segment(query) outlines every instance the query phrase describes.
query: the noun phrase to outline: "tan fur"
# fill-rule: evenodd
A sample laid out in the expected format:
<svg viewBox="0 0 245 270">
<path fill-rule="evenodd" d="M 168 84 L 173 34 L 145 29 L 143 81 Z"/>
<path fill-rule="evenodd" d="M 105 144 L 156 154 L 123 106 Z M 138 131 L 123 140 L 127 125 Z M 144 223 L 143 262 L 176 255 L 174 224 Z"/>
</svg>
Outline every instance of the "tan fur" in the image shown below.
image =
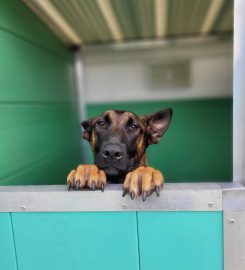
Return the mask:
<svg viewBox="0 0 245 270">
<path fill-rule="evenodd" d="M 104 171 L 97 169 L 99 168 L 95 165 L 79 165 L 77 169 L 78 170 L 72 170 L 69 174 L 67 178 L 67 184 L 74 188 L 76 187 L 76 185 L 80 188 L 86 187 L 93 188 L 93 184 L 95 188 L 104 188 L 102 187 L 106 185 L 107 180 Z"/>
<path fill-rule="evenodd" d="M 164 179 L 163 176 L 160 171 L 153 169 L 155 168 L 143 166 L 139 167 L 133 171 L 127 174 L 125 181 L 123 185 L 125 191 L 130 193 L 134 191 L 135 195 L 140 195 L 147 191 L 148 196 L 150 194 L 158 188 L 162 188 L 164 183 Z"/>
<path fill-rule="evenodd" d="M 147 160 L 146 155 L 144 152 L 143 155 L 140 159 L 140 161 L 139 166 L 143 166 L 146 167 L 147 165 Z"/>
<path fill-rule="evenodd" d="M 133 199 L 136 195 L 142 195 L 143 200 L 153 192 L 155 191 L 159 197 L 159 193 L 163 186 L 164 182 L 164 178 L 161 172 L 151 167 L 147 167 L 146 152 L 145 154 L 146 146 L 145 135 L 146 129 L 146 125 L 144 117 L 140 117 L 129 112 L 118 112 L 110 110 L 103 113 L 103 116 L 108 116 L 110 120 L 112 130 L 115 135 L 119 134 L 130 118 L 135 119 L 140 126 L 142 131 L 136 142 L 137 153 L 136 157 L 139 167 L 127 174 L 123 186 L 123 195 L 129 193 Z M 69 188 L 79 188 L 88 187 L 93 189 L 100 188 L 103 190 L 107 181 L 105 172 L 101 170 L 100 171 L 96 165 L 79 165 L 77 169 L 70 172 L 67 178 L 67 183 Z M 97 140 L 95 132 L 93 128 L 89 138 L 90 145 L 93 151 Z M 92 126 L 94 126 L 101 116 L 91 119 Z"/>
<path fill-rule="evenodd" d="M 142 135 L 140 135 L 136 143 L 137 147 L 137 159 L 139 160 L 139 164 L 142 165 L 146 165 L 146 161 L 145 148 L 146 148 L 144 140 L 144 136 Z"/>
<path fill-rule="evenodd" d="M 73 183 L 75 174 L 76 172 L 76 170 L 72 170 L 68 175 L 67 178 L 67 182 Z"/>
<path fill-rule="evenodd" d="M 137 147 L 137 157 L 136 157 L 138 160 L 140 165 L 144 165 L 145 166 L 147 165 L 145 151 L 146 147 L 144 139 L 145 126 L 144 125 L 144 119 L 141 117 L 139 117 L 130 112 L 123 112 L 122 114 L 118 114 L 118 113 L 112 110 L 108 110 L 103 113 L 103 116 L 108 116 L 111 122 L 111 128 L 116 135 L 117 131 L 120 133 L 121 127 L 125 125 L 130 117 L 133 119 L 137 118 L 137 121 L 140 125 L 143 131 L 143 132 L 139 137 L 136 143 Z M 91 146 L 93 152 L 97 140 L 96 135 L 93 129 L 92 130 L 89 141 Z M 94 126 L 99 119 L 99 117 L 93 119 L 92 124 Z"/>
<path fill-rule="evenodd" d="M 91 135 L 90 143 L 92 150 L 93 152 L 94 150 L 94 149 L 96 142 L 96 135 L 93 129 Z"/>
</svg>

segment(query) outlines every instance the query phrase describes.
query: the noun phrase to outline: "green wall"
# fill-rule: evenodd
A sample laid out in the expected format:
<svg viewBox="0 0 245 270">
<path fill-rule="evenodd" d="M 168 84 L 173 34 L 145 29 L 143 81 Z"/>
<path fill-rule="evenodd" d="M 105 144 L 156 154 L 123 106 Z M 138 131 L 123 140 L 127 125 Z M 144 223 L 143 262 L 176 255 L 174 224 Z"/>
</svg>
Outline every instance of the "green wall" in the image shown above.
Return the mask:
<svg viewBox="0 0 245 270">
<path fill-rule="evenodd" d="M 9 0 L 0 0 L 0 7 L 0 167 L 0 185 L 17 184 L 63 184 L 68 171 L 80 164 L 80 127 L 77 116 L 72 74 L 72 61 L 70 52 L 56 37 L 21 1 Z M 95 116 L 107 109 L 125 109 L 140 114 L 151 113 L 166 107 L 172 107 L 174 111 L 173 121 L 168 131 L 159 145 L 150 146 L 148 153 L 149 164 L 163 171 L 167 182 L 218 181 L 230 181 L 232 176 L 232 99 L 195 100 L 120 103 L 106 104 L 88 104 L 88 116 Z M 92 163 L 92 156 L 90 151 L 90 159 Z"/>
<path fill-rule="evenodd" d="M 0 0 L 0 7 L 0 185 L 19 184 L 65 184 L 67 172 L 80 162 L 80 127 L 78 123 L 72 74 L 72 63 L 71 54 L 52 32 L 20 1 L 10 0 Z"/>
<path fill-rule="evenodd" d="M 89 104 L 87 109 L 89 117 L 95 116 L 108 109 L 125 109 L 140 114 L 148 114 L 162 109 L 168 107 L 172 107 L 174 112 L 172 122 L 169 129 L 159 144 L 150 146 L 147 151 L 149 165 L 159 169 L 164 173 L 166 182 L 193 182 L 230 181 L 232 178 L 232 98 L 223 98 L 225 99 L 195 100 L 190 100 L 145 102 L 141 102 L 102 104 Z"/>
<path fill-rule="evenodd" d="M 223 270 L 223 216 L 222 212 L 199 211 L 187 212 L 179 211 L 129 212 L 86 212 L 0 213 L 0 270 L 80 270 L 96 270 L 100 269 L 111 270 L 153 270 Z"/>
</svg>

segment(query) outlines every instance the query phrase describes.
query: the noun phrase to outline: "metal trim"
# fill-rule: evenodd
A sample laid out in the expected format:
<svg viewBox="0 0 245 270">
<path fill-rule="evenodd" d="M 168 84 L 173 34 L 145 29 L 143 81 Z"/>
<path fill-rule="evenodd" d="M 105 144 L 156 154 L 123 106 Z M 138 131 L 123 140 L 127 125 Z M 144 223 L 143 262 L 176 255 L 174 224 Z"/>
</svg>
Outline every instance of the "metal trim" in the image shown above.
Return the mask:
<svg viewBox="0 0 245 270">
<path fill-rule="evenodd" d="M 78 114 L 78 118 L 80 122 L 80 123 L 87 118 L 86 105 L 86 94 L 84 76 L 84 68 L 82 54 L 81 50 L 78 47 L 73 53 L 73 69 L 74 75 L 75 91 L 77 104 Z M 81 154 L 82 152 L 81 159 L 81 163 L 84 164 L 88 163 L 88 145 L 86 141 L 85 140 L 81 140 Z M 82 133 L 82 126 L 81 128 L 81 135 Z"/>
<path fill-rule="evenodd" d="M 244 14 L 245 10 L 245 0 L 235 0 L 234 5 L 234 40 L 233 44 L 234 48 L 233 67 L 233 177 L 234 181 L 241 181 L 245 186 L 245 79 L 244 75 L 245 71 L 245 62 L 244 58 L 245 42 L 245 18 Z"/>
<path fill-rule="evenodd" d="M 224 235 L 224 270 L 245 270 L 245 232 L 244 227 L 245 229 L 245 211 L 224 211 L 223 219 Z"/>
<path fill-rule="evenodd" d="M 223 210 L 226 211 L 245 211 L 245 188 L 243 187 L 238 188 L 228 189 L 223 189 Z"/>
<path fill-rule="evenodd" d="M 173 46 L 178 47 L 185 47 L 197 45 L 206 45 L 217 44 L 227 42 L 231 42 L 233 37 L 229 34 L 224 34 L 222 35 L 214 35 L 195 37 L 177 38 L 179 39 L 170 38 L 166 38 L 163 40 L 152 40 L 128 41 L 120 43 L 107 44 L 83 45 L 83 49 L 84 53 L 90 52 L 93 53 L 104 51 L 119 51 L 134 50 L 155 49 L 173 47 Z"/>
<path fill-rule="evenodd" d="M 166 184 L 159 198 L 153 193 L 144 203 L 140 197 L 133 200 L 128 196 L 122 197 L 122 186 L 118 184 L 107 185 L 105 192 L 88 190 L 76 191 L 67 191 L 65 186 L 4 186 L 0 187 L 0 212 L 51 212 L 108 211 L 222 211 L 222 188 L 217 184 L 203 184 Z"/>
<path fill-rule="evenodd" d="M 73 27 L 69 24 L 52 3 L 48 0 L 37 1 L 29 0 L 22 0 L 49 28 L 66 44 L 79 46 L 83 43 L 80 37 Z"/>
</svg>

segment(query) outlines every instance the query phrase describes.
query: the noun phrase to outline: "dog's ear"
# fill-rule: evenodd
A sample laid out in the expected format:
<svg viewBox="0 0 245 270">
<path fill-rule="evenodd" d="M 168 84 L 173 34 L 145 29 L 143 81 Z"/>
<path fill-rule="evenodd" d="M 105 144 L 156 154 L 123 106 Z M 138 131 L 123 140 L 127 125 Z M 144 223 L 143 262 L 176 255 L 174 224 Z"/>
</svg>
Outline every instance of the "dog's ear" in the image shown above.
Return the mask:
<svg viewBox="0 0 245 270">
<path fill-rule="evenodd" d="M 154 144 L 159 143 L 160 140 L 163 135 L 168 128 L 172 117 L 172 113 L 173 113 L 171 108 L 166 108 L 168 109 L 163 110 L 148 116 L 144 116 L 144 118 L 146 122 L 147 127 L 148 145 L 150 144 Z"/>
<path fill-rule="evenodd" d="M 84 120 L 81 124 L 84 129 L 83 133 L 82 134 L 83 138 L 87 140 L 91 139 L 90 138 L 90 134 L 91 134 L 94 122 L 95 119 L 93 118 L 94 119 Z"/>
</svg>

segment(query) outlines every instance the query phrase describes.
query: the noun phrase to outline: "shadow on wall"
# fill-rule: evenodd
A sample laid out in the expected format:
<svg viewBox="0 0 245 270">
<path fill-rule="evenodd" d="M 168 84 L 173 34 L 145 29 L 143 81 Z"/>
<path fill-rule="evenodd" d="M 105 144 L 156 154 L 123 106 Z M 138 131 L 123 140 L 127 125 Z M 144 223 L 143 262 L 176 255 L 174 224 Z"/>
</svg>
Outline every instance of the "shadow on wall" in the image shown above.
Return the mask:
<svg viewBox="0 0 245 270">
<path fill-rule="evenodd" d="M 201 182 L 224 181 L 231 181 L 232 175 L 232 98 L 220 98 L 218 99 L 211 99 L 189 100 L 148 102 L 120 103 L 88 104 L 88 117 L 93 117 L 108 109 L 117 109 L 128 110 L 138 114 L 147 114 L 169 107 L 173 108 L 173 118 L 170 127 L 159 144 L 150 146 L 147 151 L 148 164 L 159 169 L 164 173 L 166 182 Z M 93 162 L 92 152 L 90 150 L 90 162 Z"/>
</svg>

